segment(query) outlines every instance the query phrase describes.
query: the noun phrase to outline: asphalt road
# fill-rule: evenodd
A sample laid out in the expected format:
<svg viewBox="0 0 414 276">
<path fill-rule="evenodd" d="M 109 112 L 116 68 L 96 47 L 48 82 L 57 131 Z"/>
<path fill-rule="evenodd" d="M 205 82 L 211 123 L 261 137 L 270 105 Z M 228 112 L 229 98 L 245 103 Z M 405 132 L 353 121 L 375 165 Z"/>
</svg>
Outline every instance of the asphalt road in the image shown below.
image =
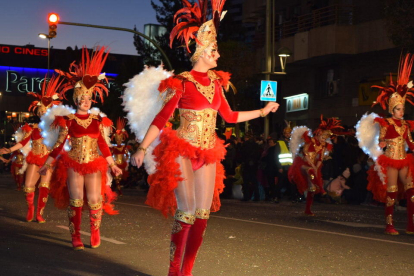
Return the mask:
<svg viewBox="0 0 414 276">
<path fill-rule="evenodd" d="M 388 236 L 383 234 L 384 226 L 383 207 L 325 204 L 316 202 L 313 209 L 317 216 L 309 218 L 303 215 L 304 203 L 293 203 L 286 201 L 277 204 L 266 202 L 243 202 L 227 199 L 222 201 L 222 208 L 220 212 L 212 214 L 203 245 L 198 255 L 193 274 L 197 276 L 226 275 L 232 276 L 253 275 L 306 275 L 310 276 L 325 275 L 412 275 L 414 268 L 414 236 L 409 236 L 404 233 L 406 218 L 405 210 L 397 211 L 395 215 L 397 229 L 402 231 L 400 236 Z M 72 251 L 66 211 L 56 209 L 53 205 L 53 199 L 49 201 L 45 211 L 46 223 L 25 222 L 26 206 L 23 192 L 16 191 L 10 175 L 0 175 L 0 275 L 163 275 L 167 275 L 169 256 L 169 241 L 172 219 L 166 219 L 158 212 L 144 205 L 145 191 L 125 188 L 124 195 L 115 203 L 120 215 L 103 217 L 101 230 L 102 242 L 98 249 L 90 249 L 89 244 L 89 225 L 88 214 L 84 211 L 82 223 L 82 238 L 86 247 L 84 251 Z"/>
</svg>

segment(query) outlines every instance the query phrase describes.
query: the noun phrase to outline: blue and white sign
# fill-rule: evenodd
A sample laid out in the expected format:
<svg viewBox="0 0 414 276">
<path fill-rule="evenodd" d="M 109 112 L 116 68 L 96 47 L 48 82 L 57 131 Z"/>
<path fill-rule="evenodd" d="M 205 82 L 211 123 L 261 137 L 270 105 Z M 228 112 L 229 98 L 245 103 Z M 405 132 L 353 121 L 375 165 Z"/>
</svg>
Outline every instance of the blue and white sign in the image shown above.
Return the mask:
<svg viewBox="0 0 414 276">
<path fill-rule="evenodd" d="M 261 87 L 260 100 L 263 101 L 276 101 L 277 87 L 277 81 L 268 81 L 262 80 L 261 83 Z"/>
</svg>

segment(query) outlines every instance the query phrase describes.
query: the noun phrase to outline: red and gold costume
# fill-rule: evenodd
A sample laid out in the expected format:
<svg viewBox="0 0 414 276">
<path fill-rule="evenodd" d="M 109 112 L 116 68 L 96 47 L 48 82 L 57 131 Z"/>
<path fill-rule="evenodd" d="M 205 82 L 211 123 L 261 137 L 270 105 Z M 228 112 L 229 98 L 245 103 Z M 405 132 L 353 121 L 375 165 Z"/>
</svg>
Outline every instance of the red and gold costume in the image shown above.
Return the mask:
<svg viewBox="0 0 414 276">
<path fill-rule="evenodd" d="M 315 132 L 315 137 L 311 137 L 309 134 L 309 130 L 300 135 L 304 144 L 300 154 L 297 154 L 290 169 L 289 167 L 288 176 L 290 181 L 297 186 L 299 193 L 303 194 L 307 191 L 306 205 L 305 214 L 311 216 L 315 215 L 311 211 L 311 207 L 313 203 L 313 199 L 314 195 L 320 193 L 324 194 L 326 193 L 323 187 L 322 172 L 322 163 L 332 149 L 332 144 L 324 141 L 333 135 L 333 129 L 343 128 L 339 125 L 340 121 L 330 117 L 326 122 L 321 115 L 321 124 Z M 320 137 L 323 137 L 322 141 L 320 141 Z M 295 135 L 293 132 L 292 137 Z"/>
<path fill-rule="evenodd" d="M 112 121 L 105 117 L 101 117 L 98 112 L 91 112 L 87 114 L 69 114 L 65 116 L 56 116 L 51 128 L 59 128 L 59 135 L 50 156 L 57 159 L 56 164 L 56 174 L 52 177 L 51 195 L 55 200 L 55 206 L 59 208 L 67 208 L 68 212 L 70 233 L 72 237 L 72 244 L 75 250 L 82 250 L 84 246 L 80 237 L 80 227 L 83 205 L 86 198 L 89 207 L 91 238 L 91 247 L 96 249 L 100 244 L 100 228 L 103 209 L 109 214 L 117 214 L 111 203 L 115 198 L 116 194 L 112 192 L 107 182 L 108 163 L 105 158 L 112 156 L 107 142 L 105 130 L 112 127 Z M 105 78 L 98 77 L 103 67 L 108 54 L 105 47 L 97 48 L 91 57 L 86 48 L 82 48 L 82 61 L 77 65 L 72 62 L 69 73 L 57 71 L 68 79 L 68 83 L 62 87 L 62 93 L 74 88 L 73 100 L 77 105 L 84 96 L 92 99 L 96 92 L 102 98 L 104 93 L 108 94 L 108 90 L 100 80 Z M 71 188 L 76 190 L 78 183 L 82 190 L 86 186 L 88 177 L 93 177 L 92 183 L 100 180 L 100 188 L 95 187 L 94 191 L 100 191 L 100 195 L 84 193 L 84 198 L 74 198 L 70 196 Z M 62 151 L 66 140 L 70 141 L 71 150 L 67 151 Z M 77 177 L 82 177 L 85 182 L 77 183 Z M 97 197 L 97 203 L 92 202 L 90 197 Z"/>
<path fill-rule="evenodd" d="M 385 209 L 386 225 L 385 234 L 398 235 L 399 233 L 394 229 L 393 216 L 395 201 L 404 197 L 404 193 L 407 200 L 407 213 L 408 219 L 407 224 L 406 233 L 410 234 L 414 234 L 414 187 L 413 183 L 414 167 L 414 158 L 412 154 L 407 154 L 406 144 L 412 152 L 414 149 L 414 142 L 410 133 L 414 131 L 414 121 L 409 121 L 393 117 L 389 118 L 376 117 L 372 122 L 379 125 L 379 143 L 386 143 L 386 148 L 383 154 L 379 155 L 374 166 L 368 171 L 368 190 L 372 191 L 375 200 L 385 203 Z M 394 108 L 398 105 L 404 106 L 406 100 L 414 105 L 413 101 L 408 97 L 414 97 L 412 82 L 408 83 L 414 59 L 414 55 L 407 53 L 400 64 L 399 73 L 395 84 L 391 78 L 389 86 L 385 87 L 377 86 L 372 86 L 380 89 L 377 101 L 372 105 L 380 104 L 384 110 L 388 107 L 389 114 L 393 114 Z M 395 175 L 390 175 L 390 170 L 395 171 Z"/>
<path fill-rule="evenodd" d="M 171 237 L 169 275 L 190 275 L 207 226 L 210 211 L 218 211 L 220 207 L 219 193 L 223 190 L 224 169 L 220 162 L 225 156 L 226 151 L 223 143 L 215 134 L 217 112 L 221 115 L 225 121 L 232 123 L 237 122 L 239 113 L 231 110 L 224 95 L 223 87 L 228 89 L 230 74 L 223 72 L 210 70 L 203 72 L 192 70 L 163 80 L 158 89 L 162 94 L 166 94 L 164 105 L 151 124 L 161 130 L 159 138 L 160 142 L 153 151 L 157 164 L 155 173 L 151 174 L 148 179 L 150 186 L 146 203 L 154 208 L 160 210 L 166 217 L 169 213 L 175 217 Z M 188 1 L 183 0 L 184 8 L 178 11 L 173 19 L 178 23 L 172 31 L 170 38 L 171 44 L 176 35 L 187 45 L 189 39 L 196 39 L 196 50 L 190 59 L 196 66 L 201 56 L 209 55 L 205 50 L 209 47 L 217 47 L 216 33 L 224 1 L 210 1 L 214 18 L 206 22 L 207 7 L 208 1 L 200 1 L 192 6 Z M 179 110 L 180 124 L 177 130 L 164 127 L 176 108 Z"/>
<path fill-rule="evenodd" d="M 31 222 L 34 218 L 34 201 L 36 185 L 40 177 L 40 182 L 38 186 L 39 190 L 38 203 L 37 207 L 36 218 L 39 223 L 44 223 L 43 213 L 48 198 L 51 173 L 51 169 L 45 176 L 40 176 L 38 172 L 39 168 L 43 165 L 48 156 L 49 152 L 48 148 L 43 143 L 43 139 L 40 132 L 42 131 L 37 123 L 29 125 L 27 124 L 22 127 L 23 136 L 22 140 L 13 147 L 8 150 L 11 151 L 24 147 L 31 142 L 31 149 L 26 159 L 28 166 L 26 173 L 24 192 L 25 192 L 28 209 L 26 220 Z M 29 107 L 29 111 L 36 111 L 39 117 L 45 113 L 47 109 L 60 103 L 60 101 L 55 101 L 59 98 L 57 91 L 62 82 L 58 77 L 54 76 L 48 81 L 43 81 L 42 90 L 40 94 L 29 92 L 28 94 L 37 98 Z"/>
<path fill-rule="evenodd" d="M 10 158 L 12 163 L 11 164 L 11 172 L 16 183 L 18 192 L 19 190 L 20 192 L 22 188 L 21 188 L 24 184 L 24 172 L 22 171 L 24 160 L 25 162 L 25 157 L 23 153 L 19 150 L 15 150 L 11 155 Z"/>
<path fill-rule="evenodd" d="M 122 143 L 128 138 L 128 133 L 124 130 L 125 124 L 125 119 L 118 118 L 116 126 L 116 130 L 112 137 L 115 141 L 116 145 L 111 148 L 112 155 L 115 161 L 115 163 L 122 171 L 122 175 L 114 176 L 116 175 L 112 174 L 116 184 L 117 192 L 118 190 L 118 195 L 122 195 L 121 185 L 121 181 L 127 179 L 128 177 L 129 149 L 130 150 L 129 146 Z"/>
</svg>

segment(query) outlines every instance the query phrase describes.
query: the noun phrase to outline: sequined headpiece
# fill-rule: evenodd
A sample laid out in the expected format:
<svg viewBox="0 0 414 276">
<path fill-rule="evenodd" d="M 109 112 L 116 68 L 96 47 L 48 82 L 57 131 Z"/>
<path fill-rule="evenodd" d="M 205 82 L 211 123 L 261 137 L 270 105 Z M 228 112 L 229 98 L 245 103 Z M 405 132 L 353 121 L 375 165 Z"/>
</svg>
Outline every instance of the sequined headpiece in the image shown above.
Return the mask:
<svg viewBox="0 0 414 276">
<path fill-rule="evenodd" d="M 225 13 L 221 13 L 226 0 L 210 0 L 212 11 L 212 20 L 207 20 L 208 5 L 208 0 L 199 0 L 192 7 L 188 0 L 182 0 L 183 8 L 176 12 L 174 16 L 174 21 L 176 25 L 173 29 L 170 35 L 170 46 L 171 48 L 175 37 L 176 37 L 185 43 L 188 52 L 191 52 L 188 46 L 191 39 L 194 39 L 196 43 L 196 50 L 191 59 L 192 63 L 197 62 L 200 56 L 206 48 L 213 43 L 217 43 L 217 32 L 220 20 Z"/>
<path fill-rule="evenodd" d="M 126 124 L 126 120 L 122 118 L 119 117 L 117 120 L 116 126 L 116 130 L 114 134 L 112 135 L 112 139 L 116 139 L 115 140 L 117 144 L 119 140 L 122 143 L 126 138 L 130 137 L 124 128 Z"/>
<path fill-rule="evenodd" d="M 335 118 L 329 118 L 325 121 L 323 118 L 323 115 L 321 115 L 321 122 L 318 128 L 316 129 L 315 134 L 315 135 L 319 135 L 326 136 L 327 138 L 335 134 L 335 132 L 339 130 L 344 128 L 340 125 L 340 120 L 339 120 Z"/>
<path fill-rule="evenodd" d="M 380 89 L 379 95 L 373 105 L 380 104 L 385 111 L 388 104 L 388 111 L 391 115 L 395 107 L 399 104 L 405 105 L 406 99 L 410 104 L 414 105 L 414 102 L 407 97 L 414 97 L 414 91 L 412 81 L 409 82 L 409 79 L 414 60 L 414 54 L 406 54 L 400 61 L 399 71 L 397 77 L 397 83 L 395 84 L 392 79 L 392 77 L 390 74 L 390 82 L 387 87 L 379 86 L 371 86 Z"/>
<path fill-rule="evenodd" d="M 72 62 L 69 68 L 69 73 L 58 70 L 55 71 L 64 76 L 68 81 L 63 87 L 61 93 L 66 99 L 65 94 L 69 89 L 74 89 L 73 98 L 74 102 L 77 103 L 77 99 L 85 95 L 89 96 L 93 99 L 96 98 L 96 94 L 98 94 L 102 103 L 104 94 L 108 96 L 108 89 L 104 84 L 104 80 L 107 84 L 108 81 L 104 73 L 101 74 L 102 69 L 109 54 L 108 47 L 96 47 L 91 55 L 89 54 L 88 49 L 84 46 L 82 49 L 82 58 L 78 65 L 74 62 Z"/>
<path fill-rule="evenodd" d="M 61 76 L 53 75 L 48 82 L 46 76 L 42 85 L 40 94 L 33 92 L 28 92 L 27 94 L 35 97 L 38 100 L 33 101 L 27 110 L 34 112 L 45 111 L 50 107 L 62 103 L 57 99 L 61 99 L 58 93 L 58 90 L 61 85 L 63 80 L 60 79 Z"/>
</svg>

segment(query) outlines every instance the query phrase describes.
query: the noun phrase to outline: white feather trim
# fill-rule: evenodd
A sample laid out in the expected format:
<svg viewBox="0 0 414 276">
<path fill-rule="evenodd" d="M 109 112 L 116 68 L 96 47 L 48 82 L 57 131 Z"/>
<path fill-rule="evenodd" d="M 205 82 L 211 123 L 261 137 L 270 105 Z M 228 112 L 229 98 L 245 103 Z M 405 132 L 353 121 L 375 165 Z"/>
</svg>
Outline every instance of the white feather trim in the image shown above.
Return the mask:
<svg viewBox="0 0 414 276">
<path fill-rule="evenodd" d="M 26 161 L 27 160 L 23 160 L 22 168 L 19 169 L 19 174 L 24 174 L 26 170 L 28 165 Z"/>
<path fill-rule="evenodd" d="M 379 140 L 380 128 L 379 124 L 373 122 L 375 118 L 379 117 L 376 113 L 372 113 L 370 114 L 364 114 L 360 120 L 356 125 L 356 138 L 358 139 L 360 148 L 375 161 L 376 161 L 379 156 L 384 153 L 379 146 Z"/>
<path fill-rule="evenodd" d="M 109 167 L 106 173 L 107 175 L 107 180 L 106 185 L 111 187 L 112 185 L 113 178 L 111 173 L 111 169 Z"/>
<path fill-rule="evenodd" d="M 24 137 L 24 131 L 22 129 L 23 126 L 22 126 L 15 132 L 13 136 L 14 136 L 16 143 L 18 143 L 22 141 Z M 23 154 L 26 157 L 29 153 L 30 152 L 32 147 L 31 146 L 31 142 L 27 143 L 25 143 L 27 144 L 20 149 L 20 150 Z"/>
<path fill-rule="evenodd" d="M 110 138 L 112 131 L 112 127 L 108 126 L 105 126 L 103 127 L 104 131 L 104 138 L 106 142 L 109 147 L 112 147 L 111 139 Z M 105 113 L 101 112 L 99 108 L 96 107 L 92 108 L 87 112 L 94 115 L 98 115 L 103 118 L 103 117 L 107 117 L 107 115 Z M 99 149 L 99 152 L 102 156 L 102 154 Z"/>
<path fill-rule="evenodd" d="M 137 138 L 141 143 L 145 135 L 153 120 L 160 110 L 161 110 L 166 93 L 161 94 L 158 90 L 161 81 L 170 77 L 174 74 L 173 73 L 163 69 L 162 64 L 156 68 L 154 67 L 145 67 L 143 71 L 139 74 L 130 79 L 128 83 L 124 84 L 126 88 L 124 92 L 123 101 L 124 109 L 127 113 L 127 117 L 130 128 Z M 148 148 L 144 160 L 145 169 L 147 170 L 148 174 L 152 174 L 155 172 L 156 164 L 152 153 L 154 148 L 160 143 L 159 138 L 156 138 Z"/>
<path fill-rule="evenodd" d="M 309 138 L 310 137 L 312 137 L 312 132 L 308 127 L 304 126 L 296 126 L 298 127 L 294 127 L 291 133 L 291 136 L 289 144 L 290 149 L 292 153 L 292 156 L 295 157 L 300 152 L 300 148 L 304 145 L 304 141 L 302 137 L 305 132 L 308 131 Z"/>
<path fill-rule="evenodd" d="M 41 117 L 41 121 L 39 125 L 41 129 L 41 134 L 43 138 L 43 142 L 49 149 L 53 147 L 58 139 L 59 131 L 58 129 L 51 129 L 51 125 L 54 121 L 56 116 L 66 116 L 72 113 L 73 115 L 76 111 L 72 108 L 64 105 L 55 105 L 47 110 L 47 112 Z M 67 145 L 64 146 L 67 148 Z"/>
</svg>

